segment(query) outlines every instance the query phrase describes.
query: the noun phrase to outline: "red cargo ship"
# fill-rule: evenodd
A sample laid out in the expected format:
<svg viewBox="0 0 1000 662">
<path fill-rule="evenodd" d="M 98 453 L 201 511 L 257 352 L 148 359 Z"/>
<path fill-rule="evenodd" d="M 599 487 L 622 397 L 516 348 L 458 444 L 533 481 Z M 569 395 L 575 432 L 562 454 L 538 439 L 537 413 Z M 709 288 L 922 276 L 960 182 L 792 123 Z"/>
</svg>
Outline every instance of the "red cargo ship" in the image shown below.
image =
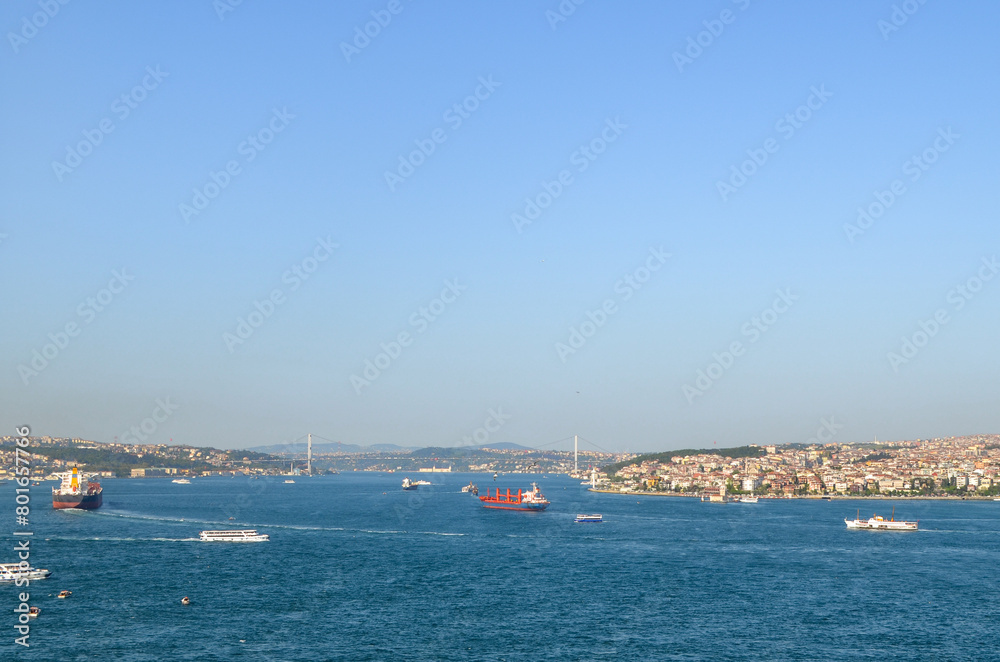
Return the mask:
<svg viewBox="0 0 1000 662">
<path fill-rule="evenodd" d="M 83 481 L 89 477 L 78 474 L 78 470 L 75 466 L 71 472 L 62 475 L 61 487 L 52 489 L 53 499 L 53 507 L 57 509 L 73 508 L 88 509 L 96 509 L 102 505 L 102 488 L 99 482 L 88 481 L 85 488 Z"/>
<path fill-rule="evenodd" d="M 519 488 L 515 494 L 508 488 L 505 494 L 501 494 L 499 487 L 495 494 L 491 494 L 488 488 L 486 496 L 478 496 L 484 507 L 488 508 L 524 511 L 543 511 L 550 503 L 541 493 L 536 483 L 532 483 L 532 491 L 524 492 Z"/>
</svg>

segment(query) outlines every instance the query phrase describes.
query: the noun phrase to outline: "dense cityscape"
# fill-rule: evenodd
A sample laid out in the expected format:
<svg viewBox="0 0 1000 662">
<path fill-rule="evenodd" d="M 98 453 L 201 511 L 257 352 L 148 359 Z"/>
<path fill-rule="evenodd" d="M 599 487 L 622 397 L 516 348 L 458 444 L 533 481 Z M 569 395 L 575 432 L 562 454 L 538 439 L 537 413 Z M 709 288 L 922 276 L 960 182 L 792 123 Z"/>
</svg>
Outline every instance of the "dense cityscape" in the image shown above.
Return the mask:
<svg viewBox="0 0 1000 662">
<path fill-rule="evenodd" d="M 879 443 L 833 443 L 818 445 L 770 445 L 757 447 L 758 456 L 732 459 L 719 455 L 725 451 L 666 457 L 670 452 L 648 458 L 640 457 L 611 476 L 615 491 L 641 491 L 667 493 L 701 493 L 708 489 L 725 488 L 726 492 L 776 496 L 815 495 L 868 496 L 989 496 L 1000 493 L 1000 435 L 973 435 L 969 436 Z"/>
<path fill-rule="evenodd" d="M 763 496 L 991 496 L 1000 493 L 1000 435 L 976 435 L 911 441 L 746 446 L 734 449 L 670 451 L 643 455 L 505 448 L 433 448 L 359 452 L 314 452 L 310 468 L 314 474 L 350 471 L 405 472 L 562 473 L 593 480 L 601 491 L 694 495 L 720 489 L 731 494 L 750 493 Z M 267 453 L 186 446 L 101 443 L 75 438 L 36 437 L 31 439 L 32 475 L 41 477 L 77 466 L 106 477 L 150 478 L 171 476 L 307 474 L 310 466 L 305 452 Z M 14 437 L 2 437 L 0 478 L 14 473 Z"/>
</svg>

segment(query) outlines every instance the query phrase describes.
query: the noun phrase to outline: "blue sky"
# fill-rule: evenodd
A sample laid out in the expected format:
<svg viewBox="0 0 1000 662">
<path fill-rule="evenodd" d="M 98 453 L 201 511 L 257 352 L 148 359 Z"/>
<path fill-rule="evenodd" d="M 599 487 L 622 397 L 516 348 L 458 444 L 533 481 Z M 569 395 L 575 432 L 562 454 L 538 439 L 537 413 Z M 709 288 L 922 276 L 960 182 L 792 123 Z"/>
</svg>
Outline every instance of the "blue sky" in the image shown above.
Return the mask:
<svg viewBox="0 0 1000 662">
<path fill-rule="evenodd" d="M 839 441 L 910 439 L 999 431 L 1000 305 L 997 177 L 999 53 L 993 33 L 1000 9 L 990 2 L 706 3 L 507 2 L 214 3 L 206 1 L 165 4 L 9 2 L 0 9 L 4 131 L 0 174 L 5 210 L 0 218 L 4 369 L 0 377 L 3 435 L 26 423 L 37 433 L 110 441 L 137 427 L 148 441 L 241 448 L 293 440 L 306 433 L 357 444 L 459 445 L 500 408 L 487 441 L 543 445 L 577 434 L 604 449 L 633 451 L 807 441 L 824 427 Z M 879 216 L 860 228 L 859 207 Z"/>
</svg>

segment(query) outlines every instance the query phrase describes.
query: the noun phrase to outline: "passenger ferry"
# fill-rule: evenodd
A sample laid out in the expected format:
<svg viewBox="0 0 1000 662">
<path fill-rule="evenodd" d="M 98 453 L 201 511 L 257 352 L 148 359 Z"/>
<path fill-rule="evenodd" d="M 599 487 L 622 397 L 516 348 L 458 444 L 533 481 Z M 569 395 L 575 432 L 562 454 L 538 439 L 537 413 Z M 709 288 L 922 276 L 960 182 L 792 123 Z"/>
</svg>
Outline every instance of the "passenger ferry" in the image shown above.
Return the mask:
<svg viewBox="0 0 1000 662">
<path fill-rule="evenodd" d="M 602 522 L 603 518 L 602 514 L 578 514 L 576 517 L 575 522 L 579 523 L 598 522 Z"/>
<path fill-rule="evenodd" d="M 0 582 L 15 581 L 19 579 L 37 580 L 46 578 L 50 576 L 51 572 L 45 569 L 37 569 L 30 567 L 26 569 L 22 568 L 19 563 L 11 563 L 9 564 L 0 564 Z"/>
<path fill-rule="evenodd" d="M 200 541 L 207 541 L 234 542 L 263 542 L 269 540 L 269 534 L 260 534 L 255 530 L 217 530 L 215 531 L 207 530 L 200 533 Z"/>
<path fill-rule="evenodd" d="M 874 515 L 867 520 L 860 520 L 859 510 L 855 520 L 844 519 L 848 529 L 890 530 L 903 531 L 914 531 L 918 529 L 918 521 L 911 522 L 907 521 L 898 521 L 894 520 L 894 511 L 890 520 L 886 520 L 881 516 Z"/>
<path fill-rule="evenodd" d="M 170 482 L 177 484 L 190 484 L 191 482 L 190 480 L 183 478 L 177 478 L 179 479 L 174 479 Z"/>
</svg>

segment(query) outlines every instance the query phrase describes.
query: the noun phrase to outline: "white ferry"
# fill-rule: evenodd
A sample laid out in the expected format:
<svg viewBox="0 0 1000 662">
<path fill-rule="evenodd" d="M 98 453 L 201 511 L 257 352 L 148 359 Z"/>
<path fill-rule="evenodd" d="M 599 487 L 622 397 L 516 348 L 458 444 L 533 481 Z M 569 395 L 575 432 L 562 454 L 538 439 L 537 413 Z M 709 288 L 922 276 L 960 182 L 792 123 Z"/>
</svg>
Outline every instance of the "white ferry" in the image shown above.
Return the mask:
<svg viewBox="0 0 1000 662">
<path fill-rule="evenodd" d="M 894 520 L 894 513 L 890 520 L 886 520 L 881 516 L 874 515 L 867 520 L 860 520 L 859 511 L 855 520 L 844 519 L 848 529 L 890 530 L 901 531 L 914 531 L 918 529 L 918 521 L 911 522 L 907 521 L 898 521 Z"/>
<path fill-rule="evenodd" d="M 758 503 L 758 497 L 754 496 L 741 496 L 734 499 L 734 501 L 741 503 Z"/>
<path fill-rule="evenodd" d="M 603 517 L 602 514 L 578 514 L 576 517 L 575 522 L 580 523 L 598 523 L 603 521 Z"/>
<path fill-rule="evenodd" d="M 26 569 L 22 568 L 19 563 L 12 563 L 8 564 L 0 564 L 0 582 L 14 581 L 18 579 L 22 579 L 35 580 L 47 578 L 51 575 L 51 571 L 44 569 L 36 569 L 30 567 Z"/>
<path fill-rule="evenodd" d="M 177 478 L 179 479 L 174 479 L 170 482 L 177 484 L 190 484 L 191 482 L 190 480 L 183 478 Z"/>
<path fill-rule="evenodd" d="M 200 532 L 200 541 L 207 541 L 234 542 L 263 542 L 269 540 L 269 534 L 260 534 L 255 530 L 207 530 Z"/>
</svg>

